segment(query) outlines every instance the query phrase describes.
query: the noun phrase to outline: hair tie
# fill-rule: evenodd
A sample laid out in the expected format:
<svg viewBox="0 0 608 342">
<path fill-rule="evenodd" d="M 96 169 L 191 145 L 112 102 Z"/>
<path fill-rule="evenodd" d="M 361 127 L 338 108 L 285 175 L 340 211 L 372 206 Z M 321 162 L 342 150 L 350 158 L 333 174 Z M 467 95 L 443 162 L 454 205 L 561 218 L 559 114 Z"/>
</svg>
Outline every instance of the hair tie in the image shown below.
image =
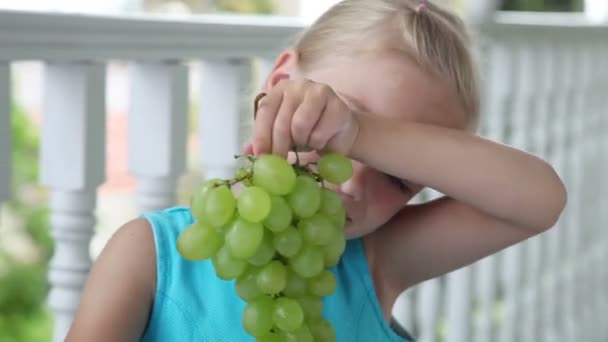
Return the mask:
<svg viewBox="0 0 608 342">
<path fill-rule="evenodd" d="M 425 0 L 421 0 L 421 2 L 417 5 L 415 9 L 416 13 L 419 13 L 423 10 L 427 8 L 427 1 Z"/>
</svg>

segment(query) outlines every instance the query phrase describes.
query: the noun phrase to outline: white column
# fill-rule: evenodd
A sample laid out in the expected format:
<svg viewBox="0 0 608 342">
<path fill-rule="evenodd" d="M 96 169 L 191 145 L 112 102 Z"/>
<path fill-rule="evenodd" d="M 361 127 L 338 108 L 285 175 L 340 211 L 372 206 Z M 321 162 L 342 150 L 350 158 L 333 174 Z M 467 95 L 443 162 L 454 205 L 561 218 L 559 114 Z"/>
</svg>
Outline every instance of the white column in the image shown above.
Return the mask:
<svg viewBox="0 0 608 342">
<path fill-rule="evenodd" d="M 185 169 L 186 161 L 186 153 L 188 106 L 188 66 L 175 63 L 135 63 L 131 70 L 131 100 L 128 121 L 129 170 L 137 179 L 137 202 L 139 211 L 144 212 L 163 209 L 176 204 L 176 195 L 177 181 Z"/>
<path fill-rule="evenodd" d="M 205 173 L 205 178 L 230 178 L 234 176 L 236 162 L 234 155 L 241 154 L 242 150 L 239 134 L 239 125 L 240 112 L 244 110 L 244 115 L 253 115 L 253 108 L 246 90 L 250 89 L 249 84 L 251 77 L 251 67 L 249 62 L 240 61 L 204 61 L 201 66 L 200 120 L 199 125 L 201 160 Z M 247 99 L 246 103 L 241 101 Z"/>
<path fill-rule="evenodd" d="M 11 136 L 11 85 L 10 64 L 5 62 L 0 62 L 0 203 L 10 199 L 11 195 L 12 173 L 11 160 L 12 151 Z"/>
<path fill-rule="evenodd" d="M 601 210 L 601 235 L 598 243 L 602 246 L 597 262 L 600 274 L 599 281 L 602 286 L 601 294 L 602 294 L 601 308 L 596 321 L 599 322 L 601 317 L 608 317 L 608 293 L 603 289 L 603 285 L 608 283 L 608 269 L 605 265 L 605 261 L 608 260 L 608 228 L 608 212 Z M 608 174 L 608 98 L 604 97 L 603 102 L 601 115 L 602 121 L 600 129 L 601 135 L 601 146 L 602 154 L 600 158 L 601 162 L 601 171 L 603 175 Z M 601 71 L 602 75 L 600 87 L 604 92 L 608 92 L 608 62 L 604 59 L 602 62 L 603 67 Z M 608 340 L 608 325 L 603 325 L 600 329 L 600 340 Z M 600 205 L 603 208 L 608 208 L 608 194 L 604 191 L 602 194 L 602 199 Z M 606 56 L 608 53 L 608 46 L 604 45 L 601 56 Z M 604 178 L 604 185 L 608 184 Z"/>
<path fill-rule="evenodd" d="M 96 188 L 104 181 L 105 135 L 105 66 L 100 64 L 80 63 L 50 64 L 46 66 L 44 85 L 44 108 L 41 138 L 41 182 L 51 189 L 51 220 L 52 233 L 55 243 L 55 253 L 50 263 L 49 278 L 51 289 L 48 303 L 55 315 L 55 325 L 53 341 L 63 341 L 70 326 L 81 295 L 81 291 L 90 267 L 89 245 L 95 223 L 94 213 L 96 200 Z"/>
<path fill-rule="evenodd" d="M 417 290 L 416 288 L 412 289 L 409 289 L 401 293 L 398 297 L 394 305 L 392 312 L 393 317 L 404 327 L 412 334 L 418 336 L 417 331 L 414 331 L 415 322 L 414 307 L 414 297 Z"/>
<path fill-rule="evenodd" d="M 472 310 L 472 284 L 471 280 L 472 276 L 470 267 L 465 267 L 447 274 L 446 293 L 446 312 L 447 334 L 445 338 L 445 342 L 464 342 L 471 341 Z"/>
<path fill-rule="evenodd" d="M 441 316 L 441 303 L 443 298 L 442 293 L 443 293 L 441 284 L 443 279 L 439 278 L 434 278 L 423 283 L 416 288 L 417 303 L 415 313 L 416 313 L 418 330 L 416 336 L 419 342 L 433 342 L 438 340 L 438 326 Z M 411 330 L 412 326 L 407 327 Z"/>
</svg>

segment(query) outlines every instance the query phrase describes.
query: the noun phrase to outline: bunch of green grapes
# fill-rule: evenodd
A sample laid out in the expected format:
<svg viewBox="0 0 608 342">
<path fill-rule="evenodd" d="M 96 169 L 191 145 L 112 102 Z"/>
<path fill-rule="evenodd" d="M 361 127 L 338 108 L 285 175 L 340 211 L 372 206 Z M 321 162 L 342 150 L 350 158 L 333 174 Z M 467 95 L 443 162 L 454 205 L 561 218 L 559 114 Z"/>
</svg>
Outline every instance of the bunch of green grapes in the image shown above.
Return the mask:
<svg viewBox="0 0 608 342">
<path fill-rule="evenodd" d="M 339 184 L 349 179 L 353 173 L 351 161 L 337 153 L 324 154 L 319 160 L 316 172 L 305 166 L 289 164 L 286 160 L 275 155 L 248 156 L 251 165 L 240 169 L 232 180 L 211 179 L 192 197 L 191 210 L 197 221 L 181 233 L 177 242 L 177 249 L 183 257 L 191 261 L 211 259 L 217 276 L 224 280 L 235 280 L 236 293 L 247 303 L 242 316 L 242 323 L 246 332 L 258 341 L 335 341 L 335 330 L 329 321 L 322 317 L 323 310 L 322 297 L 332 294 L 336 288 L 335 275 L 327 269 L 337 264 L 346 247 L 344 228 L 346 214 L 341 199 L 337 193 L 325 187 L 324 182 Z M 232 190 L 232 186 L 239 183 L 244 186 L 236 197 Z"/>
</svg>

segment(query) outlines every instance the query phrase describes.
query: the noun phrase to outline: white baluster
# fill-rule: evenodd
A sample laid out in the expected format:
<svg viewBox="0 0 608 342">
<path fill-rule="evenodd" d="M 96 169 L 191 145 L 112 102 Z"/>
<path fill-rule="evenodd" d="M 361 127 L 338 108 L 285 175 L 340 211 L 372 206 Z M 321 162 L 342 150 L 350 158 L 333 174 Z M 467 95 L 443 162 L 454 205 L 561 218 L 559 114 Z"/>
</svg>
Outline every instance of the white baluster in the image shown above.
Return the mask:
<svg viewBox="0 0 608 342">
<path fill-rule="evenodd" d="M 584 250 L 582 238 L 582 231 L 587 228 L 583 204 L 584 186 L 587 180 L 584 170 L 585 166 L 584 145 L 585 130 L 584 123 L 587 106 L 587 93 L 589 89 L 590 77 L 588 55 L 582 44 L 577 44 L 574 49 L 577 53 L 576 58 L 578 66 L 577 81 L 578 88 L 575 94 L 572 125 L 573 135 L 573 144 L 570 157 L 573 176 L 569 202 L 573 210 L 573 226 L 568 239 L 569 267 L 569 290 L 571 291 L 567 297 L 570 315 L 565 322 L 569 330 L 566 339 L 580 341 L 584 340 L 582 328 L 583 321 L 580 302 L 583 289 L 582 266 L 580 257 L 584 254 Z"/>
<path fill-rule="evenodd" d="M 416 310 L 416 314 L 418 318 L 418 325 L 419 329 L 417 335 L 417 341 L 422 342 L 432 342 L 439 341 L 438 328 L 441 312 L 440 308 L 442 299 L 442 288 L 441 284 L 443 279 L 437 278 L 425 282 L 418 286 L 416 290 L 417 301 Z"/>
<path fill-rule="evenodd" d="M 608 267 L 605 267 L 605 260 L 608 260 L 608 229 L 604 229 L 608 226 L 608 211 L 604 210 L 600 210 L 601 216 L 601 227 L 605 227 L 601 231 L 601 235 L 598 242 L 603 246 L 601 254 L 598 258 L 598 267 L 600 275 L 600 284 L 608 284 Z M 603 96 L 603 103 L 600 107 L 602 120 L 600 131 L 602 135 L 601 139 L 601 167 L 600 171 L 602 175 L 608 174 L 608 98 Z M 600 62 L 601 82 L 599 90 L 608 93 L 608 63 L 605 59 Z M 602 307 L 601 311 L 597 316 L 597 321 L 601 320 L 601 317 L 608 317 L 608 292 L 602 290 Z M 604 341 L 608 340 L 608 324 L 600 324 L 600 340 Z M 602 194 L 601 208 L 608 208 L 608 194 L 604 191 Z M 608 46 L 604 45 L 600 56 L 608 56 Z M 606 179 L 603 184 L 607 184 Z"/>
<path fill-rule="evenodd" d="M 496 280 L 497 272 L 497 261 L 495 256 L 490 256 L 480 260 L 476 265 L 475 273 L 476 277 L 475 294 L 477 298 L 478 308 L 478 312 L 474 321 L 474 328 L 472 336 L 474 341 L 478 342 L 491 341 L 495 340 L 494 313 L 495 307 L 497 300 L 497 284 Z"/>
<path fill-rule="evenodd" d="M 607 273 L 604 260 L 608 260 L 608 242 L 606 230 L 608 223 L 606 211 L 598 209 L 598 230 L 596 242 L 598 248 L 595 258 L 595 269 L 597 273 L 597 285 L 596 290 L 599 292 L 598 309 L 595 315 L 595 320 L 596 326 L 600 327 L 597 331 L 598 340 L 608 340 L 608 335 L 606 327 L 600 323 L 600 317 L 605 317 L 608 312 L 608 293 L 603 290 Z M 608 100 L 605 96 L 601 96 L 598 108 L 598 115 L 600 119 L 598 126 L 598 148 L 599 152 L 598 163 L 598 177 L 608 174 L 608 148 L 606 134 L 608 128 L 606 124 L 608 120 Z M 599 79 L 598 90 L 604 94 L 608 91 L 608 63 L 603 59 L 598 61 L 599 73 Z M 599 192 L 598 208 L 608 208 L 608 196 L 605 191 Z M 604 56 L 608 51 L 608 45 L 605 44 L 598 50 L 599 56 Z M 602 177 L 602 185 L 604 190 L 608 185 L 608 181 Z"/>
<path fill-rule="evenodd" d="M 51 289 L 49 297 L 49 304 L 55 315 L 54 336 L 52 341 L 63 341 L 68 330 L 79 302 L 82 288 L 90 266 L 89 246 L 95 223 L 94 213 L 96 200 L 96 188 L 104 181 L 105 135 L 105 65 L 84 63 L 72 64 L 50 64 L 46 66 L 44 85 L 44 108 L 41 141 L 41 182 L 51 189 L 51 220 L 52 233 L 55 243 L 55 253 L 50 263 L 49 278 Z"/>
<path fill-rule="evenodd" d="M 234 155 L 241 154 L 242 150 L 239 141 L 239 113 L 244 110 L 246 115 L 252 115 L 252 104 L 248 101 L 244 106 L 241 100 L 249 86 L 248 83 L 251 77 L 251 64 L 243 61 L 204 61 L 201 66 L 200 125 L 199 129 L 200 135 L 201 160 L 205 170 L 205 179 L 234 177 L 235 168 L 237 164 Z"/>
<path fill-rule="evenodd" d="M 416 326 L 414 312 L 414 297 L 417 290 L 416 288 L 405 291 L 399 295 L 394 305 L 392 312 L 393 317 L 414 336 L 418 335 L 415 329 Z"/>
<path fill-rule="evenodd" d="M 579 282 L 579 297 L 577 301 L 581 315 L 579 323 L 580 325 L 581 339 L 587 341 L 592 341 L 592 332 L 587 329 L 592 328 L 589 321 L 593 321 L 592 313 L 593 299 L 590 297 L 593 295 L 592 272 L 591 266 L 589 261 L 590 251 L 592 247 L 591 238 L 592 238 L 595 225 L 595 215 L 593 199 L 593 194 L 598 185 L 598 180 L 595 180 L 593 167 L 595 156 L 593 152 L 593 146 L 595 106 L 596 94 L 595 84 L 597 71 L 593 59 L 593 48 L 585 45 L 586 65 L 593 65 L 585 97 L 585 106 L 583 124 L 583 129 L 584 135 L 582 144 L 583 166 L 585 180 L 582 184 L 582 221 L 583 225 L 579 227 L 581 235 L 579 261 L 577 269 Z M 588 179 L 594 179 L 592 187 Z"/>
<path fill-rule="evenodd" d="M 606 92 L 602 87 L 602 74 L 601 64 L 605 58 L 602 54 L 602 46 L 599 42 L 590 48 L 592 58 L 591 63 L 593 67 L 593 77 L 590 114 L 589 140 L 588 144 L 590 164 L 589 169 L 594 181 L 594 187 L 589 187 L 589 200 L 588 204 L 590 212 L 593 218 L 590 222 L 590 229 L 588 237 L 588 277 L 591 289 L 587 292 L 588 314 L 590 319 L 587 325 L 590 341 L 600 341 L 600 331 L 596 328 L 603 324 L 598 318 L 603 295 L 606 285 L 601 283 L 600 270 L 605 267 L 604 261 L 596 261 L 601 253 L 598 252 L 600 248 L 608 248 L 599 244 L 601 232 L 607 228 L 601 225 L 603 208 L 601 206 L 602 189 L 606 189 L 606 182 L 601 167 L 601 159 L 602 150 L 601 127 L 603 106 Z"/>
<path fill-rule="evenodd" d="M 472 284 L 471 280 L 472 276 L 470 267 L 465 267 L 450 273 L 446 276 L 446 313 L 447 335 L 444 340 L 447 342 L 467 342 L 471 340 L 471 334 L 470 330 L 472 323 Z"/>
<path fill-rule="evenodd" d="M 135 63 L 131 70 L 131 105 L 128 118 L 129 170 L 137 179 L 137 204 L 140 212 L 159 210 L 176 204 L 176 189 L 177 181 L 185 169 L 186 161 L 187 122 L 188 104 L 188 67 L 178 63 L 159 63 Z"/>
<path fill-rule="evenodd" d="M 10 63 L 0 62 L 0 203 L 11 198 L 12 153 L 11 132 L 11 80 Z"/>
</svg>

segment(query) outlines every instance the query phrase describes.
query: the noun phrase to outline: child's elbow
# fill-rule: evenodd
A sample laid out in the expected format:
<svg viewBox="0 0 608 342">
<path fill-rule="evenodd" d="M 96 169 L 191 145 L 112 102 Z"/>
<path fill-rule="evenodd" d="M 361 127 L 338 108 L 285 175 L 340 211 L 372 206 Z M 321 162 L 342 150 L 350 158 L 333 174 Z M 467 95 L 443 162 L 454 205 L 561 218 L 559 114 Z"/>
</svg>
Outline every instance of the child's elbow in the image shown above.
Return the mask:
<svg viewBox="0 0 608 342">
<path fill-rule="evenodd" d="M 544 193 L 544 198 L 542 206 L 542 215 L 539 215 L 538 220 L 536 223 L 536 230 L 543 232 L 555 226 L 567 204 L 567 191 L 564 184 L 553 168 L 549 166 L 551 172 L 549 177 L 547 177 L 546 186 Z"/>
</svg>

